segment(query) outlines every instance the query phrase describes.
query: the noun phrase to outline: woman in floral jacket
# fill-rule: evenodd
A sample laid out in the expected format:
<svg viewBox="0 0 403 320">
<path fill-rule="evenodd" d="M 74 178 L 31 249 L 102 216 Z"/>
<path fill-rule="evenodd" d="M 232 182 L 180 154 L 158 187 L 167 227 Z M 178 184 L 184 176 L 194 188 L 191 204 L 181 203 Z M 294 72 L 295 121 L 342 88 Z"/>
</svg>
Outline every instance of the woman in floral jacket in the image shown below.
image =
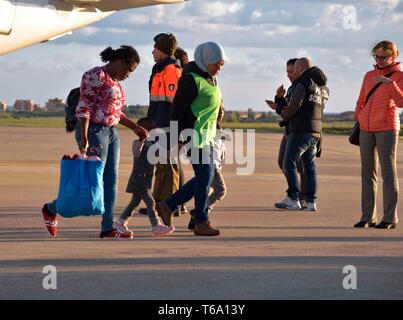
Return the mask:
<svg viewBox="0 0 403 320">
<path fill-rule="evenodd" d="M 136 50 L 130 46 L 122 46 L 118 49 L 106 48 L 100 55 L 103 62 L 108 63 L 103 66 L 96 67 L 84 73 L 80 89 L 80 99 L 76 111 L 78 120 L 76 128 L 76 139 L 81 153 L 99 157 L 105 161 L 104 177 L 104 196 L 105 212 L 102 217 L 101 238 L 121 238 L 128 237 L 113 228 L 113 221 L 117 190 L 118 170 L 120 150 L 120 142 L 117 127 L 119 123 L 129 128 L 142 139 L 146 138 L 148 134 L 144 129 L 133 122 L 123 114 L 122 109 L 126 97 L 122 87 L 119 82 L 126 80 L 139 64 L 140 58 Z M 57 233 L 56 200 L 43 206 L 42 213 L 47 229 L 51 235 L 55 237 Z"/>
</svg>

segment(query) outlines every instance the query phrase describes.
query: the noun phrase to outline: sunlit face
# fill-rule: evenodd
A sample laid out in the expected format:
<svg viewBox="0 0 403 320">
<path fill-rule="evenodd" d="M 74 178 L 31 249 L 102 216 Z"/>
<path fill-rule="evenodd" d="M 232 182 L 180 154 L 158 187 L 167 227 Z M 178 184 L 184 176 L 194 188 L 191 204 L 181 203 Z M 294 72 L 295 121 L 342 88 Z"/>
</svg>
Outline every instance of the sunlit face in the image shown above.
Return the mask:
<svg viewBox="0 0 403 320">
<path fill-rule="evenodd" d="M 373 58 L 375 59 L 376 63 L 379 68 L 383 68 L 387 67 L 391 65 L 395 62 L 395 57 L 381 48 L 378 48 L 373 54 Z"/>
<path fill-rule="evenodd" d="M 118 81 L 123 81 L 129 78 L 132 72 L 134 72 L 138 65 L 137 63 L 133 62 L 127 62 L 126 60 L 122 59 L 120 60 L 119 61 L 118 68 L 116 77 Z"/>
<path fill-rule="evenodd" d="M 290 64 L 292 65 L 287 65 L 286 72 L 287 72 L 287 76 L 291 82 L 294 82 L 295 78 L 294 77 L 294 65 Z"/>
<path fill-rule="evenodd" d="M 208 64 L 207 69 L 210 75 L 213 76 L 217 75 L 221 69 L 222 66 L 224 66 L 225 62 L 226 61 L 222 60 L 220 61 L 212 64 Z"/>
<path fill-rule="evenodd" d="M 155 62 L 157 62 L 161 61 L 167 57 L 168 55 L 163 52 L 160 50 L 154 47 L 153 52 L 152 50 L 153 57 Z"/>
</svg>

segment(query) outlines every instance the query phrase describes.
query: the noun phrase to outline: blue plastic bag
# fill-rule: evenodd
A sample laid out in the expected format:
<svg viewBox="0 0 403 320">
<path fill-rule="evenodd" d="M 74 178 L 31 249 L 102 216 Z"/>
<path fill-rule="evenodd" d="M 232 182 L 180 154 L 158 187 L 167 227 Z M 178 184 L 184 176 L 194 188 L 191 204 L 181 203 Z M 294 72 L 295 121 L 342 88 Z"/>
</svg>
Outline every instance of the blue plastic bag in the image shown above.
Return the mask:
<svg viewBox="0 0 403 320">
<path fill-rule="evenodd" d="M 92 161 L 94 160 L 75 159 L 77 160 L 61 160 L 60 171 L 60 181 L 58 197 L 56 205 L 57 211 L 60 215 L 66 218 L 70 218 L 78 216 L 84 216 L 99 215 L 104 213 L 104 194 L 103 183 L 104 161 L 100 160 Z"/>
</svg>

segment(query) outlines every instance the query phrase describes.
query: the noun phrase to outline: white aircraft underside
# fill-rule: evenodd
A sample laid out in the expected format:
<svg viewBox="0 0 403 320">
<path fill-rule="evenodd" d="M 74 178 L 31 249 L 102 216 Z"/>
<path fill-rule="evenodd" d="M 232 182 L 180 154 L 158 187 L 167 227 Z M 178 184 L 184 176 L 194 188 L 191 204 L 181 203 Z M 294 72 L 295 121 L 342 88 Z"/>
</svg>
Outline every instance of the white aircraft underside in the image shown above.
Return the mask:
<svg viewBox="0 0 403 320">
<path fill-rule="evenodd" d="M 70 33 L 74 30 L 98 21 L 120 10 L 153 5 L 184 2 L 188 0 L 0 0 L 0 55 L 31 45 L 41 42 L 52 40 L 63 35 Z"/>
</svg>

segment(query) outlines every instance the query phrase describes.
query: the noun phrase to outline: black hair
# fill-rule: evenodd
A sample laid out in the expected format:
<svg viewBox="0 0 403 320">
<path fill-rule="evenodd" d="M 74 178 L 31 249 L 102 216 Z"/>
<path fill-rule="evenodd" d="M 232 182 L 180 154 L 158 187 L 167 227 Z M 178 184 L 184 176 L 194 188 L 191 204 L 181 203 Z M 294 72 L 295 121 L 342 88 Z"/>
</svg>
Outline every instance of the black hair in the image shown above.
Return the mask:
<svg viewBox="0 0 403 320">
<path fill-rule="evenodd" d="M 161 33 L 157 34 L 153 39 L 155 43 L 159 38 L 165 34 L 166 33 Z"/>
<path fill-rule="evenodd" d="M 298 59 L 299 58 L 291 58 L 293 59 L 289 59 L 287 62 L 287 66 L 292 65 L 294 65 Z"/>
<path fill-rule="evenodd" d="M 142 117 L 144 118 L 140 118 L 137 122 L 138 125 L 144 128 L 148 131 L 150 131 L 155 128 L 156 128 L 156 124 L 154 120 L 152 118 L 148 117 Z"/>
<path fill-rule="evenodd" d="M 176 59 L 178 59 L 180 61 L 182 69 L 187 63 L 185 62 L 185 58 L 187 58 L 187 62 L 189 60 L 187 52 L 183 49 L 179 47 L 175 50 L 175 51 L 174 55 Z"/>
<path fill-rule="evenodd" d="M 108 47 L 100 53 L 101 60 L 104 62 L 113 62 L 113 61 L 122 59 L 126 61 L 128 63 L 134 63 L 139 64 L 140 62 L 140 57 L 137 51 L 131 46 L 126 45 L 122 45 L 117 49 L 113 49 L 112 47 Z"/>
</svg>

